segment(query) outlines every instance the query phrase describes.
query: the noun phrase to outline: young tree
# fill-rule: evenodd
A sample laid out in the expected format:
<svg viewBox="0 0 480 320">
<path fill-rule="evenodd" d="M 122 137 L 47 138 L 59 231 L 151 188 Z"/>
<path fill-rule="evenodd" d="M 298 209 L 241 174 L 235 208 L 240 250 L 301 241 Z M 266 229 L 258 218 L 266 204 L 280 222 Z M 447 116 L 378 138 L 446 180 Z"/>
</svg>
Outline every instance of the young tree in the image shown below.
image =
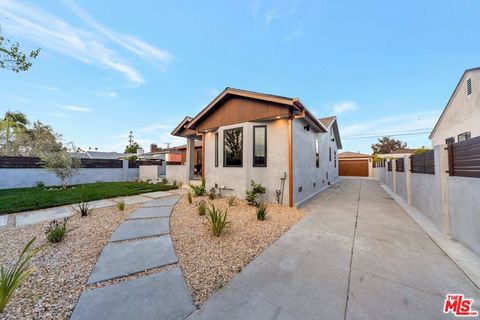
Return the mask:
<svg viewBox="0 0 480 320">
<path fill-rule="evenodd" d="M 141 148 L 139 144 L 138 143 L 134 141 L 133 133 L 134 132 L 130 131 L 129 136 L 129 143 L 125 148 L 124 154 L 125 153 L 136 153 L 138 149 L 140 149 Z"/>
<path fill-rule="evenodd" d="M 54 173 L 61 181 L 62 188 L 66 189 L 72 177 L 79 173 L 81 165 L 80 159 L 78 155 L 70 156 L 70 154 L 64 149 L 56 152 L 40 153 L 39 155 L 40 159 L 44 164 L 46 168 Z"/>
<path fill-rule="evenodd" d="M 372 149 L 374 154 L 387 154 L 397 150 L 406 148 L 407 147 L 407 143 L 400 140 L 393 139 L 389 137 L 378 138 L 378 143 L 374 144 L 373 143 L 371 147 Z"/>
<path fill-rule="evenodd" d="M 20 46 L 18 42 L 12 42 L 1 35 L 1 26 L 0 29 L 0 69 L 5 69 L 13 71 L 17 73 L 21 71 L 27 71 L 31 67 L 33 59 L 36 59 L 40 52 L 40 48 L 39 48 L 28 53 L 24 53 L 20 50 Z"/>
</svg>

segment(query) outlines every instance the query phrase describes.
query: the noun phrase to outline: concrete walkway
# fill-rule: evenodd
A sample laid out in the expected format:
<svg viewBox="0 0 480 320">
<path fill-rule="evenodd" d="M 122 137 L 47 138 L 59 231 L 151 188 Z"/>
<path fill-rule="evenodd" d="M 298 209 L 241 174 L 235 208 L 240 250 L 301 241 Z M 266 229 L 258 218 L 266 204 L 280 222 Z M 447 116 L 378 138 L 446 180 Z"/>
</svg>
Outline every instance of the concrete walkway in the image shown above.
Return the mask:
<svg viewBox="0 0 480 320">
<path fill-rule="evenodd" d="M 191 296 L 180 269 L 176 268 L 171 269 L 96 289 L 83 292 L 72 315 L 71 319 L 75 320 L 86 319 L 110 319 L 114 320 L 129 319 L 163 319 L 168 320 L 183 319 L 195 310 Z M 102 252 L 90 275 L 87 283 L 91 284 L 134 274 L 147 270 L 172 264 L 178 262 L 170 236 L 169 219 L 174 206 L 179 199 L 178 195 L 151 200 L 144 203 L 143 207 L 136 210 L 122 223 L 112 235 L 109 242 Z"/>
<path fill-rule="evenodd" d="M 452 314 L 446 315 L 442 312 L 446 293 L 462 293 L 468 298 L 474 298 L 478 304 L 480 297 L 479 290 L 457 266 L 392 199 L 375 181 L 364 179 L 345 179 L 338 188 L 334 186 L 308 203 L 305 209 L 310 212 L 287 233 L 267 249 L 224 287 L 215 293 L 201 308 L 190 315 L 187 320 L 206 319 L 278 319 L 443 319 L 454 318 Z"/>
</svg>

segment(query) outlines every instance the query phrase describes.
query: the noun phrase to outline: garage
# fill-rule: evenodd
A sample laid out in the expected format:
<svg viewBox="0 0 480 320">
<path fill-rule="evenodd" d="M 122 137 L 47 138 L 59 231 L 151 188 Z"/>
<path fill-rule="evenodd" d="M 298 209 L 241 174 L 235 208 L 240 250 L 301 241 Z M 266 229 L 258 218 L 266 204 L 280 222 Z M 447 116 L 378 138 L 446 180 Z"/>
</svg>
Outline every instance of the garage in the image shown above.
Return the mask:
<svg viewBox="0 0 480 320">
<path fill-rule="evenodd" d="M 348 176 L 369 177 L 371 170 L 370 168 L 371 164 L 371 156 L 366 154 L 357 153 L 351 152 L 344 152 L 339 154 L 339 176 Z"/>
</svg>

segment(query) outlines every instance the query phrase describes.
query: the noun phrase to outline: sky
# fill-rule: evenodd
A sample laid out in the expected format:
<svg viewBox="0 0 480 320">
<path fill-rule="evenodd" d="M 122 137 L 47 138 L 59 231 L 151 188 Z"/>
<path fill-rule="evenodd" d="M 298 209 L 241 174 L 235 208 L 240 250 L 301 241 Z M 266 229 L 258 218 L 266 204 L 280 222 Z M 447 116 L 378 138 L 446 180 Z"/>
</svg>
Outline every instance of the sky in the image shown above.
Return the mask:
<svg viewBox="0 0 480 320">
<path fill-rule="evenodd" d="M 337 115 L 344 151 L 371 153 L 370 145 L 383 135 L 389 135 L 407 142 L 409 147 L 431 146 L 428 136 L 465 69 L 479 67 L 480 43 L 475 36 L 480 27 L 480 1 L 471 0 L 433 1 L 248 1 L 128 1 L 54 0 L 36 1 L 0 0 L 0 24 L 3 36 L 19 42 L 24 50 L 42 49 L 30 70 L 20 73 L 0 69 L 0 115 L 9 110 L 25 112 L 31 121 L 39 120 L 50 125 L 63 136 L 64 142 L 72 142 L 79 147 L 122 152 L 128 142 L 129 130 L 145 150 L 152 142 L 159 145 L 184 143 L 183 139 L 172 137 L 169 132 L 187 115 L 194 116 L 226 87 L 231 87 L 298 98 L 318 117 Z"/>
</svg>

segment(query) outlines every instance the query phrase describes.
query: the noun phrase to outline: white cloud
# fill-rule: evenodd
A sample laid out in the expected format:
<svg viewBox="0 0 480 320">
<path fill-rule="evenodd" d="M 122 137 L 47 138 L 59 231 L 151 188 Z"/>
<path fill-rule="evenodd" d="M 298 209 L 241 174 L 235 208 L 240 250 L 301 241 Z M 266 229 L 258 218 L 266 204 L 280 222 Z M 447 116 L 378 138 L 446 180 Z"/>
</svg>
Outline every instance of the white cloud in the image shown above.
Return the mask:
<svg viewBox="0 0 480 320">
<path fill-rule="evenodd" d="M 345 101 L 335 104 L 332 108 L 332 112 L 336 115 L 341 114 L 346 112 L 355 110 L 357 109 L 357 105 L 356 102 L 352 101 Z"/>
<path fill-rule="evenodd" d="M 42 88 L 49 91 L 56 91 L 57 89 L 57 87 L 53 86 L 41 86 L 41 88 Z"/>
<path fill-rule="evenodd" d="M 76 112 L 92 112 L 93 110 L 89 108 L 73 105 L 66 105 L 61 107 L 63 108 L 63 109 Z"/>
<path fill-rule="evenodd" d="M 280 14 L 278 9 L 276 7 L 265 12 L 265 20 L 268 24 L 269 23 L 275 19 L 280 17 Z"/>
<path fill-rule="evenodd" d="M 159 124 L 153 124 L 148 126 L 141 129 L 140 130 L 140 131 L 145 132 L 151 132 L 161 130 L 166 130 L 171 129 L 172 131 L 175 126 L 172 126 L 172 125 L 157 123 Z"/>
<path fill-rule="evenodd" d="M 98 96 L 105 97 L 116 98 L 118 95 L 118 93 L 113 91 L 106 91 L 104 92 L 95 92 L 94 94 Z"/>
<path fill-rule="evenodd" d="M 48 48 L 79 60 L 85 63 L 94 64 L 116 71 L 124 75 L 128 80 L 138 85 L 146 82 L 139 71 L 119 56 L 118 52 L 112 49 L 112 44 L 116 44 L 140 57 L 155 61 L 163 71 L 166 63 L 171 59 L 171 55 L 167 52 L 148 44 L 133 36 L 116 33 L 99 24 L 73 1 L 65 1 L 69 8 L 80 17 L 89 28 L 82 28 L 76 27 L 32 4 L 27 4 L 9 0 L 0 0 L 0 22 L 5 32 L 33 42 L 44 48 Z"/>
</svg>

